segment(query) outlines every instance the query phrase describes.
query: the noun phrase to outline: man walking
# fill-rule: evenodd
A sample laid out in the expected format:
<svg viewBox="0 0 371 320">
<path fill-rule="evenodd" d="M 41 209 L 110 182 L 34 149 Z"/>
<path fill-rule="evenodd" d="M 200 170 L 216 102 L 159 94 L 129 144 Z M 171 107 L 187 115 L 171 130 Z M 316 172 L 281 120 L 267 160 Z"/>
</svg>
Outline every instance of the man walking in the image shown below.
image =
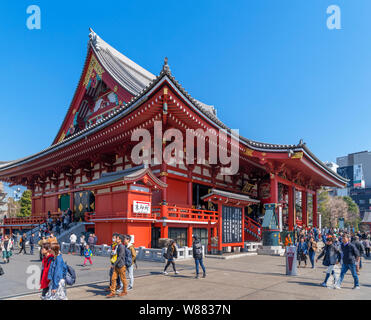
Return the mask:
<svg viewBox="0 0 371 320">
<path fill-rule="evenodd" d="M 32 232 L 29 242 L 30 246 L 30 254 L 33 255 L 34 250 L 34 246 L 36 239 L 35 241 L 35 236 Z"/>
<path fill-rule="evenodd" d="M 109 297 L 114 297 L 116 294 L 116 281 L 119 276 L 123 284 L 123 289 L 122 293 L 119 294 L 120 297 L 123 296 L 127 295 L 127 287 L 126 270 L 126 266 L 128 263 L 128 261 L 126 261 L 126 249 L 123 243 L 125 241 L 123 235 L 119 235 L 117 239 L 117 245 L 118 243 L 117 252 L 117 258 L 115 263 L 114 264 L 114 268 L 111 281 L 111 285 L 110 287 L 111 293 L 106 296 Z"/>
<path fill-rule="evenodd" d="M 76 240 L 77 242 L 77 237 L 73 232 L 70 236 L 70 248 L 69 252 L 72 252 L 73 255 L 75 251 Z"/>
<path fill-rule="evenodd" d="M 134 265 L 136 265 L 136 251 L 135 249 L 130 235 L 126 235 L 125 240 L 125 245 L 128 249 L 130 251 L 132 263 L 131 264 L 127 269 L 128 273 L 129 281 L 128 290 L 132 290 L 133 289 L 134 279 Z"/>
<path fill-rule="evenodd" d="M 207 277 L 206 276 L 206 270 L 204 265 L 203 262 L 202 245 L 200 241 L 195 234 L 194 236 L 193 234 L 193 240 L 194 238 L 193 245 L 193 256 L 195 261 L 196 271 L 196 279 L 200 278 L 199 277 L 199 266 L 200 264 L 203 271 L 203 278 Z"/>
<path fill-rule="evenodd" d="M 360 254 L 358 250 L 355 246 L 355 245 L 351 243 L 348 235 L 344 235 L 342 239 L 341 249 L 342 253 L 343 263 L 342 265 L 340 277 L 338 282 L 335 288 L 340 290 L 342 282 L 347 271 L 350 269 L 351 272 L 354 280 L 354 285 L 353 289 L 360 289 L 358 275 L 357 277 L 356 266 L 356 261 L 357 261 Z"/>
<path fill-rule="evenodd" d="M 27 254 L 26 251 L 26 244 L 27 238 L 26 234 L 22 234 L 24 235 L 20 238 L 20 246 L 21 248 L 18 254 L 20 254 L 23 250 L 23 254 Z"/>
<path fill-rule="evenodd" d="M 359 251 L 360 255 L 356 262 L 356 270 L 358 275 L 360 274 L 360 270 L 362 267 L 362 257 L 365 253 L 365 249 L 363 245 L 360 241 L 359 236 L 355 236 L 353 239 L 352 243 L 354 244 L 358 251 Z"/>
<path fill-rule="evenodd" d="M 110 284 L 108 288 L 106 288 L 106 291 L 111 291 L 110 288 L 112 284 L 112 277 L 115 266 L 115 264 L 117 260 L 117 248 L 118 246 L 117 239 L 119 235 L 118 233 L 113 233 L 112 238 L 111 250 L 110 254 L 110 258 L 111 266 L 109 274 Z M 117 279 L 117 287 L 120 288 L 116 291 L 120 292 L 118 291 L 122 292 L 123 286 L 119 277 Z"/>
<path fill-rule="evenodd" d="M 327 282 L 331 274 L 333 274 L 334 280 L 334 285 L 336 285 L 338 281 L 337 277 L 337 273 L 335 269 L 335 267 L 341 260 L 341 254 L 338 248 L 334 245 L 332 237 L 328 237 L 324 248 L 320 255 L 317 257 L 316 262 L 324 256 L 323 263 L 323 265 L 328 267 L 326 272 L 326 276 L 325 279 L 321 285 L 324 287 L 327 287 Z"/>
</svg>

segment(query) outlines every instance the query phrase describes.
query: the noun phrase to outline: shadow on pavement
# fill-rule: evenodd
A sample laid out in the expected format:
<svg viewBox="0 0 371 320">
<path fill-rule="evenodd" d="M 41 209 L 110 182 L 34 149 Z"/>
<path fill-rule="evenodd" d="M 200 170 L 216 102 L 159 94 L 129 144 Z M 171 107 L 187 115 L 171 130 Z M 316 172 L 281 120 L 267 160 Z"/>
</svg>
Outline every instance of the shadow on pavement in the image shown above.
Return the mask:
<svg viewBox="0 0 371 320">
<path fill-rule="evenodd" d="M 312 282 L 306 282 L 292 281 L 288 281 L 288 283 L 294 283 L 302 285 L 309 286 L 320 287 L 320 284 Z"/>
<path fill-rule="evenodd" d="M 88 288 L 93 288 L 91 289 L 87 289 L 86 292 L 95 294 L 97 296 L 105 296 L 109 294 L 109 291 L 105 291 L 105 290 L 107 286 L 91 284 L 92 285 L 87 285 Z"/>
</svg>

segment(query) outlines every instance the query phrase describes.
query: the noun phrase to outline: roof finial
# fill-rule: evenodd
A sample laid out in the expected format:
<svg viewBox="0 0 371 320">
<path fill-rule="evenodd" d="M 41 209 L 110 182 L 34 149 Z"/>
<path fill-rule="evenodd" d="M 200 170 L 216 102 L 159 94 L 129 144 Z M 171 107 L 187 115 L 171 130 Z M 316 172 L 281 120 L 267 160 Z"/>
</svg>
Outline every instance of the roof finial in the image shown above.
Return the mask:
<svg viewBox="0 0 371 320">
<path fill-rule="evenodd" d="M 170 74 L 171 73 L 168 63 L 168 59 L 166 56 L 164 60 L 163 71 Z"/>
</svg>

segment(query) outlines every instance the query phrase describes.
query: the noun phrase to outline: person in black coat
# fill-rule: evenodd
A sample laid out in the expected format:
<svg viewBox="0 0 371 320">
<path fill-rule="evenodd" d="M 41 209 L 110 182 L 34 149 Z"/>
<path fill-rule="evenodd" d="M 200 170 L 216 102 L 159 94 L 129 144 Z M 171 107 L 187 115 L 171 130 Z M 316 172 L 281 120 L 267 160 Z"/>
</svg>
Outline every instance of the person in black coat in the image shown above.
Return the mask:
<svg viewBox="0 0 371 320">
<path fill-rule="evenodd" d="M 20 254 L 23 250 L 23 254 L 27 254 L 26 251 L 26 244 L 27 238 L 26 234 L 23 234 L 23 235 L 20 240 L 21 243 L 20 244 L 21 248 L 18 254 Z"/>
<path fill-rule="evenodd" d="M 341 254 L 338 248 L 334 245 L 332 237 L 328 237 L 326 240 L 326 244 L 323 250 L 319 256 L 317 257 L 316 262 L 324 256 L 323 263 L 323 265 L 328 267 L 325 279 L 321 285 L 325 287 L 327 287 L 327 282 L 331 274 L 333 275 L 334 279 L 334 284 L 336 284 L 338 280 L 336 274 L 336 272 L 334 272 L 334 268 L 337 263 L 338 265 L 341 260 Z"/>
<path fill-rule="evenodd" d="M 341 249 L 343 262 L 340 277 L 338 283 L 335 287 L 335 288 L 340 289 L 341 285 L 342 282 L 347 271 L 350 270 L 352 274 L 354 281 L 354 285 L 353 289 L 360 289 L 358 276 L 356 270 L 356 262 L 357 262 L 360 255 L 359 251 L 358 250 L 355 245 L 351 243 L 348 235 L 344 235 L 342 239 Z"/>
<path fill-rule="evenodd" d="M 33 255 L 35 242 L 36 242 L 35 235 L 32 233 L 29 240 L 30 248 L 30 254 Z"/>
<path fill-rule="evenodd" d="M 170 242 L 167 248 L 167 253 L 166 251 L 165 257 L 167 260 L 167 265 L 166 263 L 163 273 L 165 275 L 169 274 L 166 271 L 170 264 L 172 264 L 173 269 L 176 275 L 177 274 L 179 273 L 176 269 L 174 258 L 177 258 L 177 249 L 174 240 L 170 240 Z"/>
<path fill-rule="evenodd" d="M 199 276 L 199 265 L 200 265 L 203 271 L 203 278 L 207 277 L 206 276 L 206 269 L 203 263 L 203 259 L 202 246 L 201 242 L 196 235 L 193 235 L 193 240 L 194 238 L 193 245 L 193 258 L 195 259 L 196 273 L 196 277 L 198 280 Z"/>
<path fill-rule="evenodd" d="M 360 274 L 360 270 L 362 267 L 362 257 L 365 253 L 365 249 L 362 243 L 359 238 L 359 236 L 355 236 L 352 241 L 352 245 L 353 243 L 359 252 L 361 254 L 356 262 L 356 270 L 358 275 Z"/>
</svg>

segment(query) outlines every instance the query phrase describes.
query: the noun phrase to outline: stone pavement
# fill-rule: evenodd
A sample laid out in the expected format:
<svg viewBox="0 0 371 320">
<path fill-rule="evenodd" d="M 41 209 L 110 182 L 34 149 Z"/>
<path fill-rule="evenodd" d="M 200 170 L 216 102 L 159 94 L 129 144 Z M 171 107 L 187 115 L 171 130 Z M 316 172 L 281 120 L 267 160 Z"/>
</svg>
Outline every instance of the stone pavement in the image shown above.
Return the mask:
<svg viewBox="0 0 371 320">
<path fill-rule="evenodd" d="M 147 273 L 143 272 L 141 277 L 138 268 L 134 289 L 125 297 L 112 299 L 137 300 L 156 300 L 179 299 L 246 300 L 278 299 L 291 300 L 297 299 L 302 300 L 321 300 L 325 299 L 336 300 L 346 299 L 350 300 L 357 299 L 371 299 L 371 260 L 364 259 L 363 268 L 360 277 L 361 290 L 352 290 L 353 280 L 349 272 L 346 276 L 341 290 L 337 290 L 320 287 L 319 285 L 324 279 L 326 269 L 319 263 L 315 269 L 308 268 L 298 268 L 298 276 L 285 276 L 285 257 L 261 256 L 251 256 L 228 260 L 206 258 L 205 263 L 208 274 L 207 278 L 194 279 L 195 274 L 193 261 L 184 261 L 179 267 L 180 275 L 174 275 L 172 271 L 166 276 L 160 274 L 163 264 L 159 263 L 149 266 L 142 265 L 141 268 L 148 268 Z M 68 297 L 72 300 L 86 300 L 107 299 L 103 290 L 109 282 L 103 282 L 68 288 Z M 39 299 L 38 295 L 30 295 L 16 298 L 18 299 L 33 300 Z"/>
<path fill-rule="evenodd" d="M 6 274 L 0 277 L 0 299 L 11 296 L 28 294 L 38 292 L 38 290 L 27 288 L 27 280 L 34 275 L 26 271 L 35 273 L 35 268 L 40 270 L 41 264 L 39 257 L 39 253 L 36 249 L 34 255 L 15 254 L 20 250 L 15 250 L 9 264 L 3 264 L 0 258 L 0 264 Z M 92 256 L 93 265 L 91 267 L 87 261 L 87 267 L 83 267 L 84 258 L 78 255 L 64 254 L 63 259 L 71 266 L 75 269 L 77 276 L 76 285 L 88 284 L 105 281 L 108 279 L 108 274 L 110 266 L 109 258 L 107 257 Z M 135 273 L 135 277 L 140 277 L 144 275 L 149 275 L 153 272 L 158 272 L 162 269 L 163 264 L 155 262 L 138 261 L 138 269 Z M 191 268 L 191 266 L 183 266 L 186 268 Z"/>
</svg>

